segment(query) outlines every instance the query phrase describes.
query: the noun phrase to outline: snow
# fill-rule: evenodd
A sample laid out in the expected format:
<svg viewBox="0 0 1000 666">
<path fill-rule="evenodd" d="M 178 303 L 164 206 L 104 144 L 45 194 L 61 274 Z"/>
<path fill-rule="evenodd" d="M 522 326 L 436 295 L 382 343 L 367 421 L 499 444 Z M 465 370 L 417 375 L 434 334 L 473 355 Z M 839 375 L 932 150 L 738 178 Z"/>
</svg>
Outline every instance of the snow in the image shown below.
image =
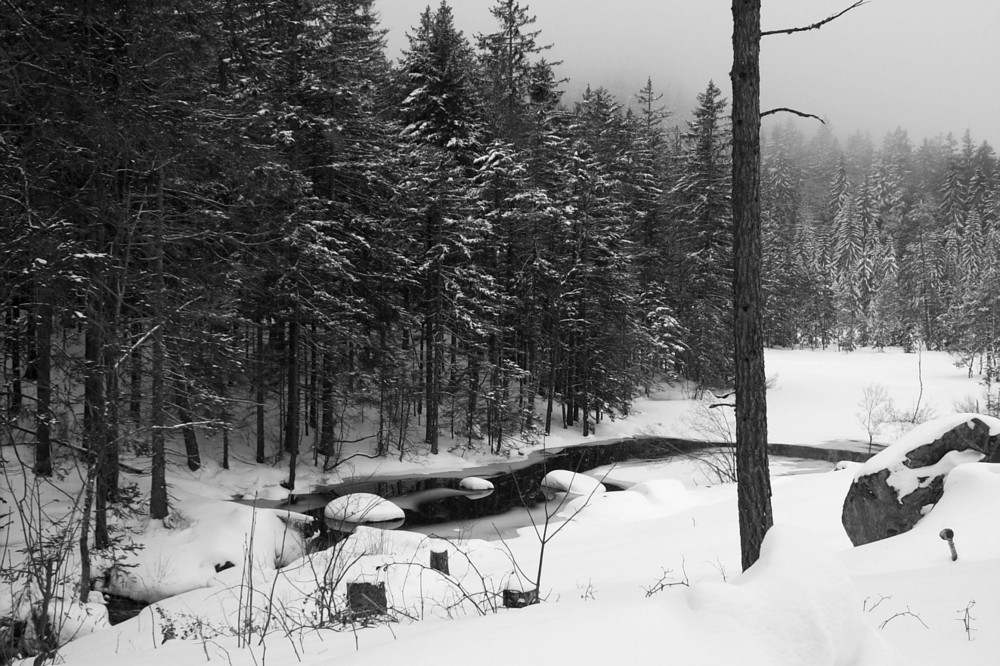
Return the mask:
<svg viewBox="0 0 1000 666">
<path fill-rule="evenodd" d="M 212 586 L 221 567 L 251 562 L 254 567 L 271 570 L 295 560 L 304 553 L 302 537 L 291 526 L 286 512 L 266 509 L 257 509 L 233 503 L 190 496 L 179 496 L 168 527 L 160 521 L 149 521 L 140 540 L 144 547 L 127 556 L 118 566 L 114 567 L 106 591 L 142 601 L 156 601 L 192 590 Z"/>
<path fill-rule="evenodd" d="M 594 478 L 566 470 L 554 470 L 547 473 L 541 482 L 542 488 L 552 492 L 566 493 L 571 496 L 587 496 L 599 494 L 606 492 L 605 486 Z"/>
<path fill-rule="evenodd" d="M 942 498 L 911 532 L 853 549 L 839 521 L 844 497 L 863 465 L 783 462 L 772 469 L 774 520 L 758 563 L 741 575 L 735 486 L 697 477 L 692 460 L 684 459 L 590 471 L 588 475 L 628 489 L 609 492 L 533 509 L 534 527 L 523 510 L 485 520 L 483 527 L 434 525 L 437 536 L 361 527 L 333 548 L 308 555 L 295 527 L 304 517 L 285 511 L 258 509 L 222 500 L 233 494 L 264 497 L 285 477 L 282 470 L 247 464 L 223 471 L 210 463 L 196 475 L 179 468 L 170 473 L 172 512 L 168 525 L 149 520 L 135 539 L 145 547 L 126 558 L 114 583 L 120 590 L 161 601 L 130 621 L 107 628 L 102 604 L 64 604 L 73 622 L 63 626 L 77 638 L 62 648 L 57 660 L 68 666 L 172 666 L 180 662 L 251 666 L 265 663 L 433 665 L 455 663 L 656 663 L 765 665 L 807 664 L 995 666 L 1000 649 L 1000 533 L 989 507 L 1000 507 L 1000 465 L 952 459 Z M 868 440 L 855 415 L 862 389 L 873 381 L 884 383 L 900 405 L 916 398 L 916 356 L 893 352 L 768 351 L 768 375 L 777 379 L 768 396 L 771 440 L 804 444 Z M 680 434 L 693 401 L 666 390 L 640 402 L 633 417 L 598 424 L 600 440 L 654 432 Z M 940 413 L 979 388 L 943 354 L 922 353 L 923 400 Z M 331 621 L 330 613 L 342 611 L 346 584 L 355 581 L 384 583 L 395 622 L 366 625 Z M 444 454 L 434 459 L 359 461 L 343 475 L 408 474 L 467 469 L 486 462 L 481 457 Z M 540 579 L 542 604 L 518 610 L 497 608 L 500 589 L 530 589 Z M 301 487 L 341 481 L 302 465 Z M 448 576 L 427 567 L 431 550 L 449 552 Z M 579 432 L 556 430 L 546 446 L 585 442 Z M 959 558 L 954 563 L 939 531 L 953 529 Z M 563 471 L 575 490 L 582 477 Z M 4 557 L 22 546 L 11 541 Z M 236 566 L 216 572 L 227 561 Z"/>
<path fill-rule="evenodd" d="M 975 418 L 985 423 L 990 429 L 990 436 L 1000 435 L 1000 420 L 989 416 L 969 413 L 959 413 L 938 418 L 919 425 L 911 431 L 861 465 L 856 472 L 856 478 L 875 473 L 883 469 L 889 469 L 888 484 L 897 490 L 898 497 L 903 498 L 918 488 L 928 486 L 934 478 L 947 474 L 958 465 L 980 461 L 985 457 L 984 453 L 975 450 L 951 451 L 946 454 L 935 464 L 920 468 L 910 468 L 905 463 L 907 454 L 920 447 L 935 441 L 951 430 L 965 423 L 972 427 L 971 419 Z"/>
<path fill-rule="evenodd" d="M 964 423 L 968 423 L 974 418 L 978 419 L 989 427 L 990 436 L 995 436 L 1000 433 L 1000 419 L 984 415 L 969 413 L 958 413 L 937 418 L 918 425 L 891 445 L 874 456 L 859 468 L 857 476 L 863 476 L 876 472 L 881 469 L 890 468 L 900 465 L 909 453 L 915 449 L 938 439 L 951 430 Z"/>
<path fill-rule="evenodd" d="M 324 516 L 333 521 L 339 521 L 351 523 L 369 523 L 390 522 L 405 519 L 404 511 L 398 506 L 380 496 L 368 493 L 352 493 L 335 499 L 328 503 L 324 510 Z"/>
<path fill-rule="evenodd" d="M 494 484 L 488 480 L 476 477 L 465 477 L 460 482 L 459 487 L 464 490 L 481 492 L 494 490 Z"/>
</svg>

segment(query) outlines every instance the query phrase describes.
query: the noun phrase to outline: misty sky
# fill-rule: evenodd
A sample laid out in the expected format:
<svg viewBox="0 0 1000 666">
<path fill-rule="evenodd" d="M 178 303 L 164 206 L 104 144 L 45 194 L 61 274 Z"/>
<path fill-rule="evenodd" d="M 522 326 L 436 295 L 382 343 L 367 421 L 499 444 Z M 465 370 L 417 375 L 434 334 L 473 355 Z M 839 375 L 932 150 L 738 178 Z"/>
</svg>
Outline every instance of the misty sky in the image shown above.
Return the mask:
<svg viewBox="0 0 1000 666">
<path fill-rule="evenodd" d="M 958 139 L 968 128 L 977 144 L 984 140 L 1000 150 L 1000 0 L 873 0 L 820 29 L 795 35 L 766 37 L 762 43 L 762 111 L 772 107 L 790 107 L 826 118 L 842 139 L 856 131 L 869 132 L 877 146 L 886 132 L 903 127 L 917 146 L 923 139 L 952 132 Z M 541 42 L 554 45 L 545 58 L 564 61 L 557 74 L 570 78 L 566 98 L 572 101 L 587 84 L 606 86 L 626 103 L 650 76 L 671 109 L 685 116 L 711 78 L 729 96 L 729 72 L 731 65 L 731 0 L 521 0 L 536 17 Z M 762 27 L 766 30 L 810 24 L 848 7 L 854 0 L 763 0 Z M 396 60 L 423 8 L 441 0 L 375 0 L 388 38 L 389 55 Z M 493 0 L 450 0 L 458 27 L 469 37 L 496 29 L 489 8 Z"/>
</svg>

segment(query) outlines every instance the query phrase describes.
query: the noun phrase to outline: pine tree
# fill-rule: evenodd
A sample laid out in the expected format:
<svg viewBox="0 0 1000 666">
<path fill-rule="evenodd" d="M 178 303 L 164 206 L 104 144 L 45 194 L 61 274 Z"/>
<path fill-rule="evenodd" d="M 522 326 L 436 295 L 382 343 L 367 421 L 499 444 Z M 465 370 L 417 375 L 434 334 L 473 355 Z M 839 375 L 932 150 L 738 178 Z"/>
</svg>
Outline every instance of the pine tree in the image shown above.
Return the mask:
<svg viewBox="0 0 1000 666">
<path fill-rule="evenodd" d="M 703 387 L 726 387 L 732 378 L 731 331 L 731 263 L 732 241 L 729 200 L 731 174 L 729 156 L 730 135 L 725 120 L 726 101 L 717 87 L 711 81 L 705 91 L 698 96 L 698 106 L 682 140 L 682 152 L 677 163 L 677 174 L 669 194 L 673 254 L 671 261 L 674 267 L 671 282 L 677 287 L 677 301 L 673 304 L 679 321 L 685 331 L 685 350 L 680 359 L 683 376 Z"/>
<path fill-rule="evenodd" d="M 433 454 L 438 452 L 440 406 L 443 400 L 446 331 L 457 321 L 456 296 L 461 293 L 475 293 L 475 289 L 462 289 L 465 285 L 478 283 L 478 276 L 471 272 L 456 271 L 475 240 L 477 224 L 470 224 L 466 179 L 472 175 L 476 151 L 480 141 L 479 110 L 474 90 L 475 62 L 472 50 L 462 33 L 455 28 L 450 7 L 443 1 L 436 11 L 425 10 L 404 54 L 402 65 L 404 99 L 400 105 L 400 115 L 404 125 L 403 136 L 411 142 L 413 172 L 403 185 L 410 219 L 421 228 L 420 240 L 412 250 L 420 254 L 418 274 L 422 317 L 422 370 L 424 374 L 425 440 Z"/>
</svg>

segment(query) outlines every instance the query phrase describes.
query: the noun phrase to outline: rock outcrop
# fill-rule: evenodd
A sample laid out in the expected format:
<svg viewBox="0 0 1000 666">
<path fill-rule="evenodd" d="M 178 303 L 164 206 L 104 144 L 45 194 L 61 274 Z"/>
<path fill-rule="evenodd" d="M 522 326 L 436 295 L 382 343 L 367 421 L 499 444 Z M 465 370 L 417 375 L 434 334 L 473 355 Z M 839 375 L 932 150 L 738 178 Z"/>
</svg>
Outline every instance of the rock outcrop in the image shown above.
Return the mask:
<svg viewBox="0 0 1000 666">
<path fill-rule="evenodd" d="M 946 475 L 957 465 L 972 462 L 1000 462 L 1000 419 L 976 414 L 959 414 L 923 424 L 872 458 L 860 468 L 845 499 L 842 515 L 842 523 L 851 541 L 857 546 L 909 531 L 942 497 Z"/>
</svg>

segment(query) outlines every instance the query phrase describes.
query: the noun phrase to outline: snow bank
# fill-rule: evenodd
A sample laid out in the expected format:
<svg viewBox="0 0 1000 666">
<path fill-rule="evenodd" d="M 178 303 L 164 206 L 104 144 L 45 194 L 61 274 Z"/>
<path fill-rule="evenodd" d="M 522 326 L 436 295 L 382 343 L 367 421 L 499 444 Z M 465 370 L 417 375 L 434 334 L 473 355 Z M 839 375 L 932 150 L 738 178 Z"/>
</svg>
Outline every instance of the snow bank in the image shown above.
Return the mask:
<svg viewBox="0 0 1000 666">
<path fill-rule="evenodd" d="M 579 666 L 632 663 L 682 663 L 688 666 L 739 664 L 743 666 L 800 666 L 804 664 L 827 664 L 833 666 L 887 666 L 896 656 L 863 619 L 860 602 L 854 598 L 852 584 L 831 552 L 794 528 L 775 527 L 768 536 L 760 562 L 733 584 L 722 583 L 704 584 L 676 593 L 619 603 L 547 604 L 480 618 L 457 620 L 462 624 L 409 625 L 394 630 L 397 640 L 338 657 L 339 666 L 400 663 L 442 666 L 466 664 L 472 659 L 478 666 L 507 665 L 513 660 L 525 663 L 573 664 Z M 507 648 L 485 650 L 483 646 L 496 646 L 503 636 L 517 637 Z M 329 663 L 329 655 L 304 658 L 305 666 Z"/>
<path fill-rule="evenodd" d="M 991 515 L 1000 504 L 1000 463 L 975 463 L 956 466 L 945 479 L 943 496 L 928 514 L 906 533 L 847 551 L 841 556 L 853 573 L 867 575 L 878 573 L 888 573 L 939 566 L 949 567 L 964 566 L 971 562 L 995 561 L 1000 553 L 1000 535 L 995 515 Z M 959 558 L 957 562 L 952 563 L 948 546 L 938 535 L 943 528 L 952 529 Z"/>
<path fill-rule="evenodd" d="M 692 505 L 692 498 L 682 482 L 672 479 L 661 479 L 639 483 L 624 491 L 588 496 L 576 497 L 557 514 L 560 518 L 592 523 L 648 520 L 683 511 Z"/>
<path fill-rule="evenodd" d="M 281 516 L 287 512 L 264 509 L 256 509 L 236 503 L 189 497 L 175 500 L 167 527 L 160 521 L 149 521 L 145 533 L 135 539 L 142 547 L 136 551 L 123 554 L 123 562 L 113 568 L 108 591 L 134 599 L 153 602 L 199 588 L 213 586 L 219 570 L 230 566 L 240 571 L 247 564 L 261 571 L 271 571 L 301 556 L 304 546 L 302 536 Z"/>
</svg>

